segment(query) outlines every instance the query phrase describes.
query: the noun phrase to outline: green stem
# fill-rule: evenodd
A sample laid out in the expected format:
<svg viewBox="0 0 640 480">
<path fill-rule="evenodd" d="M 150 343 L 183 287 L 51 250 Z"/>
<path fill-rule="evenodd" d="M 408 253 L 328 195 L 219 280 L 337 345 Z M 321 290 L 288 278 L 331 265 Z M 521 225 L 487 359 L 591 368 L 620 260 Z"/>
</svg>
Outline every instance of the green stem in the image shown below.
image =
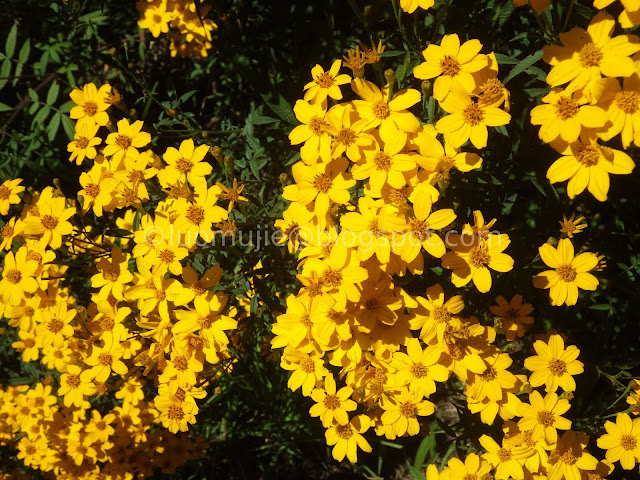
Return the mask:
<svg viewBox="0 0 640 480">
<path fill-rule="evenodd" d="M 567 26 L 575 4 L 577 0 L 571 0 L 568 8 L 566 17 L 561 31 L 563 32 L 566 31 Z"/>
</svg>

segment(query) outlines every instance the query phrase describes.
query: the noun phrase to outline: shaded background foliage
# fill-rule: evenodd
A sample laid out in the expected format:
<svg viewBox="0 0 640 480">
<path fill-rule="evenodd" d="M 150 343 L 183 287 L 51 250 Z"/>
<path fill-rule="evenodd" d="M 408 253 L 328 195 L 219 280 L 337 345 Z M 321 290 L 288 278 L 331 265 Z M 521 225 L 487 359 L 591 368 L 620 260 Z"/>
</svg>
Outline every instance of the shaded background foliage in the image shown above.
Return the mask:
<svg viewBox="0 0 640 480">
<path fill-rule="evenodd" d="M 409 75 L 429 41 L 439 41 L 443 33 L 458 33 L 462 39 L 477 38 L 484 44 L 483 52 L 495 51 L 501 64 L 500 75 L 512 93 L 512 124 L 491 133 L 481 169 L 464 175 L 454 171 L 439 206 L 456 208 L 458 229 L 479 209 L 487 219 L 498 218 L 497 228 L 512 237 L 508 252 L 515 260 L 514 271 L 499 276 L 488 296 L 464 288 L 465 313 L 492 325 L 488 308 L 499 293 L 508 298 L 519 292 L 534 308 L 535 324 L 524 340 L 508 347 L 520 370 L 534 335 L 556 327 L 579 346 L 586 373 L 578 377 L 578 389 L 569 414 L 575 427 L 594 435 L 601 431 L 604 416 L 623 408 L 624 401 L 610 408 L 624 389 L 615 378 L 640 375 L 640 295 L 637 282 L 640 275 L 640 174 L 613 176 L 609 200 L 602 204 L 586 193 L 571 202 L 562 186 L 551 186 L 545 177 L 547 168 L 559 155 L 538 139 L 537 129 L 529 124 L 529 113 L 547 91 L 539 49 L 555 40 L 550 30 L 544 35 L 529 9 L 515 9 L 511 0 L 465 1 L 437 1 L 435 9 L 402 16 L 404 35 L 400 33 L 390 0 L 364 1 L 317 0 L 215 0 L 210 15 L 218 25 L 208 57 L 197 60 L 170 57 L 166 35 L 156 39 L 138 29 L 134 2 L 128 0 L 74 1 L 5 0 L 0 27 L 0 181 L 20 176 L 24 184 L 39 189 L 54 180 L 68 196 L 76 196 L 81 168 L 69 163 L 66 147 L 74 128 L 67 116 L 71 106 L 68 95 L 72 88 L 90 81 L 114 85 L 154 137 L 156 153 L 188 137 L 223 149 L 234 161 L 217 167 L 212 181 L 227 181 L 236 175 L 244 184 L 252 202 L 243 210 L 245 230 L 270 228 L 286 206 L 279 194 L 298 155 L 286 136 L 296 122 L 291 110 L 316 62 L 325 67 L 359 43 L 382 40 L 388 50 L 382 60 L 385 68 L 394 68 L 399 87 L 423 88 L 422 121 L 434 120 L 434 101 L 429 99 L 429 88 Z M 457 406 L 437 409 L 437 419 L 417 437 L 394 442 L 372 438 L 373 454 L 362 454 L 358 466 L 338 465 L 331 458 L 319 420 L 308 417 L 309 400 L 286 389 L 288 375 L 268 349 L 269 328 L 288 294 L 295 289 L 295 260 L 282 248 L 271 246 L 246 254 L 227 252 L 221 263 L 228 277 L 224 286 L 237 297 L 246 297 L 251 277 L 256 294 L 250 302 L 251 315 L 243 320 L 234 374 L 219 381 L 217 393 L 207 397 L 193 429 L 211 443 L 205 457 L 180 469 L 178 478 L 362 478 L 363 474 L 392 478 L 421 478 L 424 463 L 443 462 L 455 450 L 469 448 L 483 432 L 497 431 L 467 413 L 465 402 L 442 391 L 437 398 Z M 606 255 L 607 267 L 597 275 L 602 283 L 595 293 L 583 294 L 575 308 L 550 307 L 546 291 L 534 290 L 530 280 L 542 267 L 536 247 L 558 234 L 560 216 L 574 212 L 586 216 L 589 226 L 573 243 Z M 39 370 L 21 362 L 10 347 L 10 337 L 0 337 L 0 378 L 16 382 L 16 378 L 38 379 Z M 433 258 L 423 276 L 402 278 L 403 288 L 413 295 L 423 295 L 426 287 L 440 281 L 448 295 L 454 292 L 446 273 Z M 594 12 L 587 0 L 579 0 L 568 21 L 568 26 L 586 26 Z M 568 13 L 563 1 L 554 7 L 547 20 L 555 33 L 562 31 Z M 205 249 L 197 260 L 207 266 L 211 252 Z M 0 449 L 3 460 L 12 456 L 6 449 Z M 634 147 L 628 153 L 638 162 Z M 260 259 L 263 268 L 253 270 Z"/>
</svg>

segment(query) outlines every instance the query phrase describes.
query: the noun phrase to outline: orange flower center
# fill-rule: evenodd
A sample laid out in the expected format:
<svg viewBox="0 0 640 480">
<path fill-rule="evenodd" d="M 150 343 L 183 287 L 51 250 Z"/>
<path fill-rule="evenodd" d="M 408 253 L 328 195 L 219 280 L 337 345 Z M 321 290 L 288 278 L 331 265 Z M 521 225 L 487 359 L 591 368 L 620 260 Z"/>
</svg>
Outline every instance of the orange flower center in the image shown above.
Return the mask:
<svg viewBox="0 0 640 480">
<path fill-rule="evenodd" d="M 328 88 L 332 86 L 334 82 L 334 78 L 331 76 L 329 72 L 324 72 L 316 78 L 316 83 L 322 88 Z"/>
<path fill-rule="evenodd" d="M 64 323 L 60 320 L 56 318 L 54 318 L 48 323 L 48 327 L 49 331 L 55 334 L 59 333 L 64 327 Z"/>
<path fill-rule="evenodd" d="M 497 377 L 497 372 L 492 366 L 488 366 L 486 370 L 479 376 L 481 377 L 483 381 L 488 382 L 495 380 Z"/>
<path fill-rule="evenodd" d="M 351 427 L 348 423 L 347 425 L 339 425 L 335 426 L 337 435 L 342 439 L 348 440 L 349 439 L 353 436 L 353 432 Z"/>
<path fill-rule="evenodd" d="M 169 264 L 173 262 L 175 258 L 175 254 L 172 250 L 168 249 L 164 249 L 166 250 L 161 251 L 159 255 L 159 259 L 164 263 Z"/>
<path fill-rule="evenodd" d="M 378 300 L 376 298 L 373 298 L 365 300 L 364 305 L 364 309 L 370 311 L 376 310 L 379 306 Z"/>
<path fill-rule="evenodd" d="M 0 187 L 0 200 L 5 200 L 9 198 L 11 193 L 11 191 L 7 186 L 3 185 L 1 186 Z"/>
<path fill-rule="evenodd" d="M 414 403 L 410 402 L 405 402 L 407 403 L 402 403 L 400 406 L 400 411 L 402 415 L 409 418 L 413 418 L 417 415 L 418 411 L 416 406 Z"/>
<path fill-rule="evenodd" d="M 485 247 L 477 246 L 472 249 L 469 253 L 469 260 L 471 264 L 474 268 L 481 268 L 488 264 L 491 260 L 491 256 Z"/>
<path fill-rule="evenodd" d="M 176 369 L 180 371 L 184 371 L 188 370 L 188 360 L 183 356 L 179 356 L 174 359 L 174 364 Z"/>
<path fill-rule="evenodd" d="M 300 362 L 300 367 L 303 372 L 308 374 L 316 372 L 315 371 L 315 364 L 312 358 L 307 357 Z"/>
<path fill-rule="evenodd" d="M 36 344 L 35 340 L 31 338 L 26 338 L 28 339 L 23 340 L 23 342 L 26 348 L 33 348 Z"/>
<path fill-rule="evenodd" d="M 555 376 L 561 376 L 567 372 L 567 365 L 565 361 L 555 358 L 549 362 L 548 367 L 551 373 Z"/>
<path fill-rule="evenodd" d="M 463 116 L 466 123 L 472 126 L 476 126 L 482 123 L 484 119 L 484 112 L 480 106 L 476 103 L 472 103 L 466 107 L 463 112 Z"/>
<path fill-rule="evenodd" d="M 578 161 L 587 167 L 590 167 L 598 164 L 601 155 L 600 151 L 598 147 L 594 145 L 588 145 L 579 149 L 576 158 Z"/>
<path fill-rule="evenodd" d="M 92 183 L 87 185 L 84 189 L 88 196 L 95 198 L 100 194 L 100 186 Z"/>
<path fill-rule="evenodd" d="M 431 311 L 431 316 L 436 322 L 440 323 L 449 321 L 451 317 L 451 313 L 449 312 L 445 306 L 436 306 L 432 312 Z"/>
<path fill-rule="evenodd" d="M 575 269 L 569 265 L 560 265 L 556 270 L 557 273 L 562 281 L 567 282 L 573 282 L 578 274 Z"/>
<path fill-rule="evenodd" d="M 543 425 L 545 427 L 550 427 L 554 424 L 555 420 L 555 416 L 552 412 L 542 410 L 544 411 L 539 411 L 537 414 L 537 419 L 539 424 Z"/>
<path fill-rule="evenodd" d="M 17 284 L 21 281 L 22 277 L 22 275 L 20 271 L 16 269 L 11 269 L 6 272 L 5 277 L 10 283 Z"/>
<path fill-rule="evenodd" d="M 203 208 L 199 206 L 193 205 L 188 207 L 185 215 L 187 219 L 191 224 L 196 225 L 200 225 L 204 221 L 205 217 L 205 213 Z"/>
<path fill-rule="evenodd" d="M 69 374 L 65 381 L 66 384 L 73 389 L 77 388 L 80 386 L 81 382 L 80 375 L 76 374 Z"/>
<path fill-rule="evenodd" d="M 448 55 L 442 59 L 440 64 L 443 74 L 452 77 L 457 76 L 461 69 L 460 64 L 456 58 Z"/>
<path fill-rule="evenodd" d="M 429 230 L 429 223 L 425 220 L 420 220 L 416 218 L 410 218 L 409 223 L 411 234 L 422 242 L 427 240 L 430 234 Z"/>
<path fill-rule="evenodd" d="M 328 176 L 324 174 L 316 175 L 313 181 L 313 186 L 318 192 L 323 193 L 327 193 L 332 186 L 332 179 Z"/>
<path fill-rule="evenodd" d="M 343 129 L 339 131 L 336 141 L 344 145 L 349 146 L 356 141 L 356 134 L 353 130 L 349 129 Z"/>
<path fill-rule="evenodd" d="M 373 115 L 378 119 L 383 120 L 390 116 L 391 111 L 387 103 L 383 100 L 382 100 L 373 105 Z"/>
<path fill-rule="evenodd" d="M 309 129 L 313 132 L 314 135 L 319 136 L 323 133 L 323 128 L 326 124 L 326 122 L 321 118 L 317 116 L 314 116 L 310 121 L 308 125 Z"/>
<path fill-rule="evenodd" d="M 74 142 L 77 148 L 81 149 L 85 149 L 88 145 L 89 144 L 89 140 L 85 137 L 83 136 L 79 136 Z"/>
<path fill-rule="evenodd" d="M 617 93 L 614 102 L 618 108 L 626 114 L 632 115 L 636 113 L 640 108 L 640 93 L 633 91 L 626 91 L 624 90 Z"/>
<path fill-rule="evenodd" d="M 560 97 L 556 105 L 556 111 L 557 115 L 561 120 L 565 121 L 574 117 L 579 113 L 579 104 L 575 99 Z"/>
<path fill-rule="evenodd" d="M 413 365 L 412 372 L 413 376 L 417 378 L 422 378 L 428 375 L 428 367 L 420 363 Z"/>
<path fill-rule="evenodd" d="M 171 420 L 178 420 L 178 421 L 182 420 L 185 414 L 184 413 L 182 409 L 181 405 L 177 405 L 173 404 L 168 407 L 167 413 L 167 417 Z"/>
<path fill-rule="evenodd" d="M 41 222 L 44 228 L 48 230 L 54 230 L 58 224 L 58 219 L 50 215 L 45 215 L 41 218 Z"/>
<path fill-rule="evenodd" d="M 621 436 L 620 444 L 621 446 L 624 450 L 632 450 L 636 449 L 638 441 L 636 437 L 630 434 L 626 434 Z"/>
<path fill-rule="evenodd" d="M 341 287 L 343 279 L 342 274 L 339 270 L 333 270 L 332 268 L 328 268 L 323 274 L 321 278 L 322 283 L 334 288 Z"/>
<path fill-rule="evenodd" d="M 510 450 L 505 448 L 501 448 L 497 451 L 497 455 L 501 463 L 510 461 L 512 458 L 512 454 Z"/>
<path fill-rule="evenodd" d="M 568 465 L 572 465 L 576 463 L 578 459 L 573 453 L 574 452 L 570 449 L 562 453 L 560 457 L 560 461 Z"/>
<path fill-rule="evenodd" d="M 373 162 L 378 170 L 384 171 L 388 172 L 391 168 L 392 158 L 387 154 L 383 152 L 377 152 L 373 158 Z"/>
<path fill-rule="evenodd" d="M 185 175 L 190 172 L 193 166 L 193 164 L 190 160 L 183 158 L 181 158 L 177 160 L 176 164 L 176 168 L 181 174 Z"/>
<path fill-rule="evenodd" d="M 593 67 L 598 67 L 603 57 L 603 54 L 599 47 L 592 42 L 590 42 L 583 46 L 579 54 L 579 60 L 582 66 L 586 68 Z"/>
<path fill-rule="evenodd" d="M 4 238 L 11 238 L 13 235 L 15 230 L 14 229 L 11 225 L 7 223 L 2 229 L 0 235 Z"/>
<path fill-rule="evenodd" d="M 326 408 L 330 410 L 334 410 L 340 407 L 340 399 L 335 395 L 327 395 L 323 401 Z"/>
<path fill-rule="evenodd" d="M 124 150 L 125 150 L 131 147 L 132 143 L 132 138 L 126 135 L 118 134 L 116 137 L 115 142 L 118 147 Z"/>
<path fill-rule="evenodd" d="M 484 95 L 497 95 L 502 93 L 504 86 L 497 78 L 493 78 L 486 81 L 480 88 L 480 89 Z"/>
<path fill-rule="evenodd" d="M 98 362 L 100 365 L 107 366 L 111 366 L 113 361 L 113 358 L 111 354 L 107 353 L 101 353 L 98 357 Z"/>
<path fill-rule="evenodd" d="M 82 106 L 83 112 L 88 116 L 93 116 L 97 113 L 98 109 L 98 105 L 95 102 L 91 101 L 86 101 Z"/>
</svg>

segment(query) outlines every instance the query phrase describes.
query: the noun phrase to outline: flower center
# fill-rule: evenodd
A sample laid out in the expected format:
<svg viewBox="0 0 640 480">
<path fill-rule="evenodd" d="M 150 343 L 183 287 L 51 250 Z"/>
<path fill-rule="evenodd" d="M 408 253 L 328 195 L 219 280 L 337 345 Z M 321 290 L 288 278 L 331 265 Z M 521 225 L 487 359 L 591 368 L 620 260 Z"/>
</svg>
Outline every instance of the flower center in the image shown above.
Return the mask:
<svg viewBox="0 0 640 480">
<path fill-rule="evenodd" d="M 550 427 L 554 424 L 555 420 L 555 416 L 552 412 L 542 410 L 544 411 L 539 411 L 537 414 L 537 419 L 539 424 L 543 425 L 545 427 Z"/>
<path fill-rule="evenodd" d="M 472 126 L 476 126 L 482 123 L 484 119 L 484 112 L 480 106 L 476 103 L 472 103 L 466 107 L 463 112 L 463 116 L 466 123 Z"/>
<path fill-rule="evenodd" d="M 512 458 L 512 454 L 510 450 L 505 448 L 501 448 L 497 451 L 497 455 L 501 463 L 502 462 L 507 462 L 511 460 Z"/>
<path fill-rule="evenodd" d="M 599 47 L 592 42 L 590 42 L 583 46 L 579 54 L 579 60 L 582 66 L 586 68 L 593 67 L 598 67 L 603 57 L 603 54 Z"/>
<path fill-rule="evenodd" d="M 379 238 L 388 236 L 388 232 L 383 230 L 380 230 L 378 225 L 378 221 L 377 220 L 373 220 L 369 225 L 368 229 L 372 234 L 374 237 Z"/>
<path fill-rule="evenodd" d="M 98 363 L 105 366 L 111 366 L 113 361 L 112 355 L 107 353 L 101 353 L 98 357 Z"/>
<path fill-rule="evenodd" d="M 432 312 L 431 311 L 431 316 L 435 321 L 439 323 L 447 322 L 451 319 L 451 314 L 446 307 L 442 306 L 436 306 Z"/>
<path fill-rule="evenodd" d="M 481 377 L 483 381 L 488 382 L 495 380 L 497 377 L 497 372 L 492 366 L 488 366 L 486 370 L 479 376 Z"/>
<path fill-rule="evenodd" d="M 578 274 L 575 269 L 569 265 L 560 265 L 556 270 L 557 273 L 562 281 L 567 282 L 573 282 Z"/>
<path fill-rule="evenodd" d="M 66 378 L 65 383 L 70 387 L 74 389 L 79 387 L 81 383 L 80 375 L 76 374 L 68 374 L 70 375 Z"/>
<path fill-rule="evenodd" d="M 321 278 L 321 282 L 331 287 L 337 288 L 341 286 L 343 278 L 341 272 L 338 270 L 333 270 L 332 268 L 328 268 L 323 274 Z"/>
<path fill-rule="evenodd" d="M 340 130 L 336 139 L 340 143 L 349 146 L 356 141 L 356 134 L 353 130 L 349 129 Z"/>
<path fill-rule="evenodd" d="M 98 105 L 95 102 L 91 101 L 86 101 L 82 106 L 83 112 L 88 116 L 93 116 L 97 113 L 98 109 Z"/>
<path fill-rule="evenodd" d="M 49 331 L 55 334 L 59 333 L 63 328 L 64 327 L 64 323 L 60 320 L 56 318 L 54 318 L 49 322 L 48 327 Z"/>
<path fill-rule="evenodd" d="M 322 88 L 328 88 L 332 86 L 334 82 L 334 79 L 329 72 L 324 72 L 316 79 L 316 83 Z"/>
<path fill-rule="evenodd" d="M 303 372 L 308 374 L 316 372 L 315 371 L 315 364 L 312 358 L 307 357 L 300 362 L 300 367 Z"/>
<path fill-rule="evenodd" d="M 5 200 L 9 198 L 11 193 L 11 191 L 7 186 L 3 185 L 1 186 L 0 187 L 0 200 Z"/>
<path fill-rule="evenodd" d="M 504 87 L 502 83 L 497 78 L 493 78 L 486 81 L 480 88 L 483 95 L 496 95 L 502 93 Z"/>
<path fill-rule="evenodd" d="M 184 417 L 184 413 L 181 405 L 171 404 L 173 405 L 170 405 L 167 411 L 167 417 L 171 420 L 176 420 L 180 421 Z"/>
<path fill-rule="evenodd" d="M 481 246 L 477 246 L 472 249 L 469 253 L 469 260 L 471 264 L 474 268 L 482 268 L 490 262 L 491 258 L 490 254 L 485 247 Z"/>
<path fill-rule="evenodd" d="M 429 223 L 425 220 L 420 220 L 416 218 L 410 218 L 409 223 L 411 234 L 422 242 L 428 240 L 430 233 Z"/>
<path fill-rule="evenodd" d="M 378 152 L 373 156 L 373 161 L 377 169 L 383 171 L 389 171 L 391 167 L 392 158 L 387 154 L 383 152 Z"/>
<path fill-rule="evenodd" d="M 125 150 L 131 147 L 132 143 L 132 138 L 126 135 L 118 134 L 116 137 L 115 142 L 118 147 L 124 150 Z"/>
<path fill-rule="evenodd" d="M 617 93 L 614 102 L 618 107 L 621 110 L 626 114 L 632 115 L 638 111 L 640 107 L 640 93 L 633 91 L 624 91 Z"/>
<path fill-rule="evenodd" d="M 370 311 L 376 310 L 379 306 L 378 300 L 375 298 L 371 298 L 364 301 L 364 309 Z"/>
<path fill-rule="evenodd" d="M 555 358 L 549 362 L 548 367 L 551 373 L 555 376 L 561 376 L 567 372 L 567 366 L 565 362 L 559 359 Z"/>
<path fill-rule="evenodd" d="M 421 378 L 424 377 L 428 375 L 428 367 L 420 363 L 413 365 L 412 372 L 413 376 L 417 378 Z"/>
<path fill-rule="evenodd" d="M 415 404 L 411 402 L 405 402 L 407 403 L 402 403 L 400 406 L 400 411 L 402 415 L 406 417 L 413 418 L 417 415 L 418 411 L 418 410 Z"/>
<path fill-rule="evenodd" d="M 335 395 L 327 395 L 324 400 L 324 404 L 326 408 L 330 410 L 334 410 L 340 407 L 340 399 Z"/>
<path fill-rule="evenodd" d="M 58 224 L 58 219 L 50 215 L 45 215 L 41 218 L 41 222 L 44 228 L 48 230 L 54 230 Z"/>
<path fill-rule="evenodd" d="M 348 424 L 346 425 L 338 425 L 334 428 L 336 428 L 336 432 L 339 437 L 346 440 L 350 439 L 352 437 L 353 433 L 351 426 Z"/>
<path fill-rule="evenodd" d="M 572 465 L 576 463 L 578 459 L 573 453 L 572 450 L 568 450 L 564 452 L 563 452 L 561 456 L 560 457 L 560 461 L 568 465 Z"/>
<path fill-rule="evenodd" d="M 85 188 L 85 192 L 86 192 L 88 196 L 95 198 L 100 194 L 100 186 L 92 183 L 88 184 Z"/>
<path fill-rule="evenodd" d="M 113 268 L 109 270 L 104 272 L 103 271 L 103 276 L 107 281 L 112 282 L 112 283 L 117 281 L 119 277 L 119 270 Z"/>
<path fill-rule="evenodd" d="M 558 116 L 561 120 L 565 121 L 574 117 L 578 114 L 579 110 L 579 105 L 577 101 L 570 98 L 566 98 L 560 97 L 556 105 L 556 112 Z"/>
<path fill-rule="evenodd" d="M 324 174 L 319 174 L 315 176 L 313 182 L 313 186 L 318 192 L 323 193 L 327 193 L 332 186 L 332 179 L 328 176 Z"/>
<path fill-rule="evenodd" d="M 323 128 L 326 124 L 326 122 L 321 118 L 317 116 L 314 116 L 310 121 L 308 125 L 310 129 L 313 133 L 314 135 L 319 136 L 323 133 Z"/>
<path fill-rule="evenodd" d="M 600 152 L 597 146 L 592 145 L 588 145 L 581 148 L 578 152 L 576 156 L 577 160 L 585 166 L 590 167 L 598 164 L 600 157 Z"/>
<path fill-rule="evenodd" d="M 187 359 L 183 356 L 182 355 L 177 357 L 174 360 L 174 365 L 176 369 L 180 371 L 184 371 L 188 370 L 188 363 Z"/>
<path fill-rule="evenodd" d="M 378 119 L 383 120 L 387 118 L 391 113 L 390 109 L 388 105 L 385 101 L 382 100 L 373 105 L 373 115 Z"/>
<path fill-rule="evenodd" d="M 22 275 L 20 271 L 16 269 L 11 269 L 6 272 L 5 277 L 10 283 L 17 284 L 21 281 L 22 277 Z"/>
<path fill-rule="evenodd" d="M 633 450 L 636 448 L 638 441 L 637 443 L 637 438 L 632 435 L 628 434 L 624 434 L 626 435 L 622 435 L 620 442 L 621 447 L 625 450 Z"/>
<path fill-rule="evenodd" d="M 190 172 L 193 166 L 193 164 L 190 160 L 183 158 L 181 158 L 177 160 L 176 164 L 176 168 L 181 174 L 185 175 Z"/>
<path fill-rule="evenodd" d="M 89 140 L 85 137 L 84 136 L 80 136 L 74 142 L 77 148 L 81 149 L 85 149 L 88 145 L 89 144 Z"/>
<path fill-rule="evenodd" d="M 441 60 L 441 67 L 443 74 L 452 77 L 457 76 L 461 69 L 460 64 L 456 58 L 448 55 Z"/>
<path fill-rule="evenodd" d="M 28 339 L 23 340 L 23 342 L 26 348 L 33 348 L 36 344 L 35 340 L 31 338 L 26 338 Z"/>
<path fill-rule="evenodd" d="M 203 208 L 199 206 L 193 205 L 188 207 L 186 213 L 186 217 L 189 222 L 195 225 L 200 225 L 204 221 L 205 217 L 205 213 Z"/>
</svg>

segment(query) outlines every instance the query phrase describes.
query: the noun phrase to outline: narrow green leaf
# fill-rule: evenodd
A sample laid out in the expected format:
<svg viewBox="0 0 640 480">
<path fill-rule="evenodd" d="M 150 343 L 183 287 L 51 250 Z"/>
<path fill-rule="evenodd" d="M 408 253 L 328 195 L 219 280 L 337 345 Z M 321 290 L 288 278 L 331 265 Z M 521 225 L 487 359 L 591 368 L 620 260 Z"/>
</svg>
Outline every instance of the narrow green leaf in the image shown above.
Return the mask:
<svg viewBox="0 0 640 480">
<path fill-rule="evenodd" d="M 12 58 L 15 51 L 16 44 L 17 38 L 17 24 L 15 22 L 10 31 L 6 41 L 5 49 L 5 53 L 8 58 Z"/>
<path fill-rule="evenodd" d="M 277 100 L 277 103 L 273 103 L 269 95 L 263 95 L 262 97 L 269 108 L 279 117 L 286 122 L 292 125 L 296 125 L 299 123 L 297 120 L 291 107 L 284 97 L 280 95 Z"/>
<path fill-rule="evenodd" d="M 543 50 L 538 50 L 538 51 L 528 56 L 517 64 L 511 71 L 508 76 L 504 79 L 503 84 L 505 84 L 513 78 L 526 70 L 542 58 L 543 54 Z"/>
<path fill-rule="evenodd" d="M 0 89 L 1 89 L 5 86 L 8 81 L 8 79 L 4 77 L 8 77 L 11 73 L 12 64 L 10 59 L 6 58 L 2 63 L 0 67 L 0 77 L 4 78 L 0 79 Z"/>
<path fill-rule="evenodd" d="M 75 126 L 73 121 L 66 115 L 62 115 L 62 125 L 65 132 L 69 140 L 73 140 L 74 139 L 75 131 Z"/>
<path fill-rule="evenodd" d="M 37 92 L 31 88 L 28 88 L 28 95 L 30 99 L 34 102 L 38 102 L 39 101 L 39 97 Z"/>
<path fill-rule="evenodd" d="M 13 110 L 13 107 L 10 106 L 1 102 L 0 103 L 0 112 L 4 112 L 8 111 Z"/>
<path fill-rule="evenodd" d="M 60 88 L 59 85 L 56 80 L 54 80 L 51 85 L 48 92 L 46 100 L 46 104 L 48 105 L 52 105 L 54 103 L 58 96 Z"/>
<path fill-rule="evenodd" d="M 20 63 L 26 63 L 29 57 L 31 46 L 30 40 L 28 37 L 27 39 L 21 48 L 18 55 L 18 59 Z"/>
</svg>

